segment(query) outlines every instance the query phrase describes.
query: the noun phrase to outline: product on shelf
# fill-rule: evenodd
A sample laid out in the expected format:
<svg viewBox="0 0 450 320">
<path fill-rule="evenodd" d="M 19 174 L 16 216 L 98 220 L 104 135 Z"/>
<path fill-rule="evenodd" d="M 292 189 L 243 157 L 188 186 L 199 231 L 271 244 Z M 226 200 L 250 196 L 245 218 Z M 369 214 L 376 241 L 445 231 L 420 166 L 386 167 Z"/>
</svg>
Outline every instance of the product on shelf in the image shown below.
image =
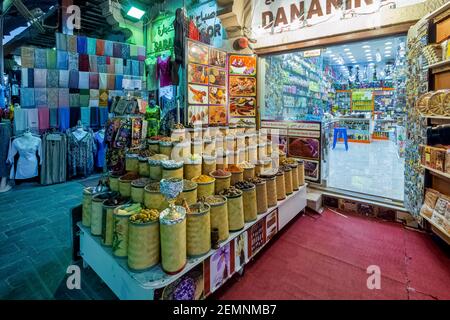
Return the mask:
<svg viewBox="0 0 450 320">
<path fill-rule="evenodd" d="M 223 169 L 219 169 L 209 174 L 216 179 L 215 184 L 215 193 L 218 194 L 225 189 L 229 188 L 231 184 L 231 173 L 227 171 L 221 170 Z"/>
<path fill-rule="evenodd" d="M 208 196 L 205 200 L 210 206 L 211 230 L 217 229 L 218 233 L 218 241 L 221 242 L 226 240 L 229 236 L 228 213 L 227 198 L 223 196 L 216 195 L 212 196 Z"/>
<path fill-rule="evenodd" d="M 257 202 L 256 187 L 254 184 L 247 181 L 240 181 L 235 184 L 235 187 L 241 190 L 243 194 L 244 217 L 245 222 L 249 222 L 253 221 L 257 219 Z"/>
<path fill-rule="evenodd" d="M 210 210 L 210 205 L 203 202 L 199 202 L 194 204 L 189 207 L 190 211 L 187 214 L 187 222 L 186 226 L 187 230 L 187 255 L 191 257 L 195 257 L 200 256 L 207 253 L 211 248 L 211 233 Z"/>
<path fill-rule="evenodd" d="M 133 202 L 139 203 L 143 203 L 144 201 L 144 189 L 146 185 L 147 185 L 154 181 L 148 178 L 139 178 L 141 179 L 133 180 L 131 183 L 131 198 Z"/>
<path fill-rule="evenodd" d="M 165 209 L 160 215 L 161 258 L 162 269 L 169 274 L 175 274 L 183 270 L 183 269 L 186 264 L 186 252 L 187 254 L 186 245 L 186 210 L 182 207 L 178 206 L 174 209 L 170 208 Z"/>
<path fill-rule="evenodd" d="M 221 191 L 220 195 L 227 197 L 228 213 L 228 218 L 229 230 L 232 232 L 240 230 L 243 228 L 245 223 L 244 218 L 244 211 L 242 195 L 242 191 L 234 187 L 229 188 Z"/>
<path fill-rule="evenodd" d="M 191 180 L 198 184 L 197 195 L 199 200 L 203 197 L 206 197 L 214 195 L 215 191 L 215 178 L 207 175 L 202 175 L 195 177 Z"/>
</svg>

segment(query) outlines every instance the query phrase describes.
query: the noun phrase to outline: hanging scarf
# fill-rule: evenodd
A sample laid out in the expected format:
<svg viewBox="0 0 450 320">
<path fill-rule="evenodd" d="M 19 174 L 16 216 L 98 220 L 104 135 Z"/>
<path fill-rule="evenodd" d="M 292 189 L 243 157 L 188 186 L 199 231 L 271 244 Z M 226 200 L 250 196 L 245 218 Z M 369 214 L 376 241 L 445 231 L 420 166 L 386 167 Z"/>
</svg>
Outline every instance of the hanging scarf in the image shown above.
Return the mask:
<svg viewBox="0 0 450 320">
<path fill-rule="evenodd" d="M 46 49 L 41 49 L 37 48 L 36 50 L 35 48 L 35 53 L 34 64 L 35 68 L 46 69 L 47 67 L 47 56 Z"/>
<path fill-rule="evenodd" d="M 66 35 L 62 33 L 56 33 L 56 49 L 62 51 L 68 51 L 68 47 L 67 44 L 68 40 Z"/>
<path fill-rule="evenodd" d="M 77 36 L 75 35 L 68 35 L 67 38 L 67 51 L 69 51 L 71 53 L 77 53 Z"/>
<path fill-rule="evenodd" d="M 35 52 L 34 48 L 26 47 L 21 47 L 21 66 L 24 68 L 34 68 L 35 66 Z"/>
<path fill-rule="evenodd" d="M 55 69 L 51 69 L 47 70 L 47 87 L 50 88 L 58 88 L 59 84 L 59 70 Z"/>
<path fill-rule="evenodd" d="M 87 40 L 87 54 L 90 55 L 96 55 L 96 42 L 97 42 L 95 38 L 92 38 L 88 37 Z"/>
<path fill-rule="evenodd" d="M 67 70 L 68 68 L 68 52 L 66 51 L 57 50 L 57 69 L 63 70 Z"/>
<path fill-rule="evenodd" d="M 96 42 L 96 55 L 99 56 L 103 56 L 105 52 L 105 41 L 100 39 L 97 39 Z"/>
<path fill-rule="evenodd" d="M 37 88 L 46 88 L 47 86 L 47 69 L 34 69 L 34 87 Z"/>
<path fill-rule="evenodd" d="M 35 104 L 38 108 L 39 107 L 47 106 L 47 89 L 45 88 L 35 88 Z"/>
<path fill-rule="evenodd" d="M 57 67 L 57 54 L 56 50 L 55 50 L 50 49 L 46 50 L 46 61 L 47 69 L 56 69 Z"/>
<path fill-rule="evenodd" d="M 59 70 L 59 87 L 61 88 L 65 88 L 69 87 L 69 70 Z"/>
<path fill-rule="evenodd" d="M 50 109 L 57 108 L 58 106 L 58 96 L 59 90 L 55 88 L 48 88 L 47 91 L 47 104 Z"/>
</svg>

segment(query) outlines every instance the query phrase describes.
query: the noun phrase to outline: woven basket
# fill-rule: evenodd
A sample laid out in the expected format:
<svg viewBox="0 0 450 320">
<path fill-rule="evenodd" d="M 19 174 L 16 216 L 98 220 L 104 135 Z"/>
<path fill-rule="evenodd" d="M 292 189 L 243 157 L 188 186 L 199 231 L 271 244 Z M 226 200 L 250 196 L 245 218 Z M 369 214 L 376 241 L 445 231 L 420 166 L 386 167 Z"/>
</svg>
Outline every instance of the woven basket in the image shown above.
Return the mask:
<svg viewBox="0 0 450 320">
<path fill-rule="evenodd" d="M 128 245 L 127 249 L 128 259 L 128 267 L 134 271 L 145 271 L 159 263 L 160 259 L 160 237 L 159 222 L 157 221 L 144 224 L 137 224 L 129 221 L 128 224 Z"/>
<path fill-rule="evenodd" d="M 235 184 L 244 180 L 244 170 L 239 171 L 241 172 L 231 172 L 231 185 L 235 185 Z"/>
<path fill-rule="evenodd" d="M 243 194 L 242 197 L 243 197 L 244 219 L 245 223 L 249 222 L 254 221 L 257 219 L 257 203 L 256 188 L 254 184 L 253 187 L 248 189 L 241 190 Z"/>
<path fill-rule="evenodd" d="M 159 211 L 160 212 L 168 207 L 169 205 L 167 201 L 164 196 L 159 192 L 161 191 L 156 191 L 150 190 L 148 186 L 147 185 L 144 189 L 144 204 L 146 208 L 151 209 L 155 209 Z"/>
<path fill-rule="evenodd" d="M 123 176 L 119 178 L 119 193 L 124 197 L 130 197 L 131 195 L 131 184 L 132 180 L 127 180 L 123 178 Z"/>
<path fill-rule="evenodd" d="M 286 190 L 285 177 L 284 173 L 281 173 L 276 175 L 276 182 L 277 196 L 277 200 L 284 200 L 286 197 Z"/>
<path fill-rule="evenodd" d="M 169 224 L 162 220 L 160 220 L 161 257 L 162 270 L 169 274 L 175 274 L 183 270 L 183 269 L 186 264 L 186 218 L 184 214 L 183 218 L 178 221 Z M 179 210 L 185 213 L 184 207 L 175 207 Z M 161 216 L 167 213 L 171 209 L 166 209 L 161 214 Z"/>
<path fill-rule="evenodd" d="M 293 164 L 295 165 L 290 165 L 292 169 L 292 180 L 293 190 L 295 191 L 299 190 L 299 182 L 298 177 L 299 179 L 298 170 L 298 164 Z"/>
<path fill-rule="evenodd" d="M 292 173 L 292 169 L 290 168 L 284 170 L 285 188 L 286 195 L 289 195 L 293 193 L 293 184 Z"/>
<path fill-rule="evenodd" d="M 243 202 L 242 191 L 241 194 L 237 196 L 231 197 L 227 197 L 228 215 L 229 232 L 230 231 L 232 232 L 240 230 L 244 227 L 245 222 L 244 221 L 244 215 Z"/>
<path fill-rule="evenodd" d="M 268 210 L 267 191 L 266 185 L 266 181 L 263 181 L 263 182 L 256 184 L 256 188 L 257 208 L 257 212 L 258 214 L 262 214 L 266 212 Z"/>
<path fill-rule="evenodd" d="M 148 160 L 147 158 L 139 158 L 139 175 L 143 177 L 149 177 L 150 173 L 149 167 Z"/>
<path fill-rule="evenodd" d="M 194 164 L 189 163 L 185 163 L 184 166 L 184 177 L 186 180 L 190 180 L 197 176 L 201 175 L 202 171 L 202 166 L 201 162 L 199 163 L 192 163 Z"/>
<path fill-rule="evenodd" d="M 102 232 L 103 207 L 103 202 L 111 196 L 117 193 L 108 192 L 106 193 L 101 193 L 94 196 L 93 196 L 92 200 L 91 209 L 91 234 L 95 236 L 101 236 Z"/>
<path fill-rule="evenodd" d="M 183 199 L 186 200 L 186 201 L 189 206 L 193 205 L 197 202 L 198 194 L 198 186 L 196 182 L 195 184 L 192 188 L 188 189 L 184 189 L 182 193 L 178 196 L 176 203 L 178 205 L 182 205 L 183 203 Z"/>
<path fill-rule="evenodd" d="M 187 255 L 191 257 L 201 256 L 207 253 L 211 248 L 211 233 L 210 210 L 210 206 L 207 204 L 205 204 L 205 209 L 198 213 L 187 213 Z M 192 206 L 191 205 L 191 210 L 199 207 L 198 203 Z"/>
<path fill-rule="evenodd" d="M 210 176 L 214 178 L 215 178 L 215 194 L 219 194 L 222 191 L 229 188 L 231 185 L 231 173 L 227 176 L 215 176 L 210 173 Z"/>
<path fill-rule="evenodd" d="M 246 180 L 250 179 L 255 177 L 255 168 L 254 166 L 251 168 L 244 168 L 243 179 Z"/>
<path fill-rule="evenodd" d="M 116 208 L 125 204 L 123 201 L 122 203 L 115 205 L 108 205 L 105 203 L 109 200 L 105 200 L 103 203 L 102 218 L 102 235 L 101 233 L 102 239 L 102 244 L 106 246 L 112 246 L 114 227 L 114 221 L 113 217 L 114 215 L 114 211 Z"/>
<path fill-rule="evenodd" d="M 92 201 L 94 189 L 94 187 L 88 187 L 83 190 L 82 214 L 82 222 L 83 226 L 90 227 L 91 225 L 91 219 Z"/>
<path fill-rule="evenodd" d="M 210 204 L 210 210 L 211 230 L 218 229 L 219 237 L 219 242 L 225 241 L 229 236 L 228 212 L 227 197 L 217 196 L 215 197 L 220 197 L 224 200 L 220 203 L 216 204 Z"/>
<path fill-rule="evenodd" d="M 130 212 L 126 214 L 118 214 L 118 210 L 128 207 L 129 205 L 118 206 L 114 211 L 113 218 L 113 232 L 112 251 L 114 256 L 119 257 L 126 257 L 128 250 L 128 223 L 129 217 L 134 213 Z"/>
</svg>

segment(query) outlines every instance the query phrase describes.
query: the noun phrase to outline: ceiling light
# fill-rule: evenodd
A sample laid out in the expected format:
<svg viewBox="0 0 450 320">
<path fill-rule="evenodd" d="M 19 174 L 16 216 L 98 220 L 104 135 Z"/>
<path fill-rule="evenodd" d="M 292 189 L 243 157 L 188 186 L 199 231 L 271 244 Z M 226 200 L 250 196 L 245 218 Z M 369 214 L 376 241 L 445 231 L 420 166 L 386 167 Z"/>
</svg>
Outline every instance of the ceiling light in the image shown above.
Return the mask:
<svg viewBox="0 0 450 320">
<path fill-rule="evenodd" d="M 385 50 L 389 50 L 393 48 L 391 46 L 387 46 L 386 48 L 385 46 Z"/>
<path fill-rule="evenodd" d="M 363 46 L 362 47 L 362 48 L 367 49 L 371 48 L 370 47 L 369 45 L 365 45 Z"/>
<path fill-rule="evenodd" d="M 391 55 L 390 54 L 386 54 L 385 57 L 391 57 Z"/>
<path fill-rule="evenodd" d="M 350 49 L 349 48 L 345 48 L 344 51 L 350 51 Z"/>
<path fill-rule="evenodd" d="M 391 52 L 392 51 L 388 50 L 383 53 L 387 54 L 391 54 Z"/>
<path fill-rule="evenodd" d="M 332 58 L 336 56 L 333 54 L 328 55 Z"/>
<path fill-rule="evenodd" d="M 131 17 L 135 19 L 140 20 L 145 13 L 146 12 L 133 6 L 131 6 L 127 13 L 127 16 Z"/>
<path fill-rule="evenodd" d="M 372 51 L 370 49 L 366 49 L 365 51 L 366 53 L 370 53 Z"/>
<path fill-rule="evenodd" d="M 392 45 L 392 42 L 388 41 L 390 42 L 386 42 L 385 45 Z"/>
</svg>

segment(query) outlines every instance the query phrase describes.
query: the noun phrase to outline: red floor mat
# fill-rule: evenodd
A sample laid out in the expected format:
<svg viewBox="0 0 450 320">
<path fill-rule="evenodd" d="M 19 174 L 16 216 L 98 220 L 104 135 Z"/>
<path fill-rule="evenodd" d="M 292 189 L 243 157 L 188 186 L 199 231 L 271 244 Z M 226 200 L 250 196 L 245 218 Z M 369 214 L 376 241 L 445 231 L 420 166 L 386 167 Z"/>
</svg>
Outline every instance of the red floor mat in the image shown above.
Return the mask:
<svg viewBox="0 0 450 320">
<path fill-rule="evenodd" d="M 433 242 L 429 236 L 405 229 L 399 224 L 382 222 L 354 216 L 346 218 L 327 210 L 322 216 L 303 216 L 295 221 L 265 250 L 246 268 L 245 275 L 239 279 L 234 279 L 222 290 L 215 295 L 216 298 L 225 299 L 399 299 L 448 298 L 450 284 L 449 271 L 449 258 Z M 366 283 L 368 276 L 366 270 L 369 265 L 378 265 L 381 270 L 381 290 L 368 290 Z M 408 290 L 409 286 L 415 290 Z"/>
</svg>

